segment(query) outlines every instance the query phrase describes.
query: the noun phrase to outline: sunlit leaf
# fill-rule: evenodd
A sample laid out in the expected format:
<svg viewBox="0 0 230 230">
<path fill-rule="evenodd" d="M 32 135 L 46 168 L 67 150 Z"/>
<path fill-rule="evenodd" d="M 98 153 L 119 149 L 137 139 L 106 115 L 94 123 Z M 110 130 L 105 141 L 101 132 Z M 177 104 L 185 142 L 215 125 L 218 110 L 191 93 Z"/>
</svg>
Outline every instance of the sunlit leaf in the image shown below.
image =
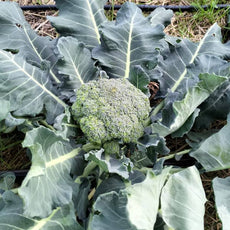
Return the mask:
<svg viewBox="0 0 230 230">
<path fill-rule="evenodd" d="M 31 230 L 48 230 L 52 229 L 61 230 L 83 230 L 83 228 L 77 223 L 72 203 L 62 206 L 64 207 L 58 207 L 52 211 L 50 215 L 45 218 L 41 219 L 32 219 L 27 216 L 23 215 L 23 203 L 20 197 L 9 191 L 4 193 L 2 199 L 0 197 L 0 202 L 3 201 L 3 205 L 2 210 L 0 207 L 0 229 L 15 230 L 15 229 L 20 230 L 30 229 Z"/>
<path fill-rule="evenodd" d="M 16 55 L 0 50 L 0 100 L 8 101 L 10 107 L 10 111 L 13 115 L 18 116 L 35 116 L 41 113 L 46 111 L 47 115 L 47 119 L 51 124 L 55 117 L 63 111 L 66 106 L 66 104 L 56 95 L 56 91 L 49 77 L 48 71 L 43 71 L 36 67 L 28 63 L 18 54 Z"/>
<path fill-rule="evenodd" d="M 59 13 L 57 17 L 48 17 L 52 24 L 62 36 L 71 36 L 75 37 L 80 41 L 86 44 L 87 47 L 92 48 L 100 44 L 100 35 L 99 30 L 102 23 L 106 21 L 106 18 L 104 14 L 104 6 L 105 0 L 71 0 L 73 1 L 65 0 L 56 0 L 56 5 L 59 9 Z"/>
<path fill-rule="evenodd" d="M 134 3 L 126 2 L 120 9 L 117 14 L 116 22 L 113 22 L 102 24 L 100 31 L 101 33 L 101 38 L 102 42 L 101 45 L 95 48 L 92 53 L 94 58 L 99 60 L 101 66 L 107 73 L 109 77 L 118 78 L 131 78 L 131 71 L 134 66 L 143 64 L 147 62 L 156 62 L 156 49 L 164 48 L 163 47 L 165 43 L 162 38 L 164 37 L 163 26 L 159 25 L 155 27 L 151 26 L 150 22 L 143 16 L 142 12 Z"/>
<path fill-rule="evenodd" d="M 212 135 L 199 144 L 201 145 L 194 151 L 189 154 L 193 157 L 196 158 L 197 161 L 202 164 L 202 165 L 206 171 L 214 171 L 223 169 L 230 168 L 230 145 L 229 138 L 228 138 L 230 134 L 230 114 L 228 117 L 228 121 L 227 125 L 226 125 L 216 133 Z"/>
<path fill-rule="evenodd" d="M 163 112 L 163 117 L 161 121 L 152 125 L 152 130 L 157 133 L 161 136 L 165 136 L 178 130 L 182 126 L 186 123 L 187 119 L 194 113 L 199 105 L 208 98 L 211 93 L 220 85 L 225 81 L 226 81 L 226 77 L 216 76 L 218 75 L 205 74 L 201 74 L 200 77 L 201 81 L 196 85 L 188 90 L 187 94 L 185 95 L 184 99 L 176 101 L 172 104 L 172 109 L 170 105 L 168 110 L 167 107 Z M 167 117 L 170 112 L 170 116 L 171 120 Z M 192 124 L 190 122 L 189 127 L 191 128 Z M 191 120 L 194 122 L 194 119 Z"/>
<path fill-rule="evenodd" d="M 230 202 L 229 204 L 230 196 L 230 177 L 224 178 L 220 178 L 216 177 L 213 181 L 213 186 L 215 197 L 215 202 L 218 214 L 222 222 L 222 229 L 224 230 L 228 230 L 228 229 L 230 225 L 230 218 L 229 220 L 230 212 Z"/>
<path fill-rule="evenodd" d="M 32 154 L 32 165 L 19 190 L 19 195 L 23 198 L 25 205 L 25 215 L 32 217 L 45 217 L 51 213 L 52 209 L 69 203 L 72 199 L 74 182 L 70 175 L 72 164 L 74 164 L 75 158 L 79 153 L 79 149 L 74 148 L 68 140 L 61 135 L 61 133 L 55 133 L 55 132 L 43 127 L 39 127 L 28 132 L 22 146 L 29 148 Z"/>
<path fill-rule="evenodd" d="M 0 42 L 0 49 L 9 50 L 20 54 L 25 60 L 31 64 L 40 68 L 48 70 L 51 79 L 55 81 L 56 83 L 60 83 L 59 76 L 56 75 L 56 70 L 53 68 L 57 61 L 57 56 L 54 51 L 56 42 L 52 38 L 37 35 L 26 20 L 20 7 L 17 3 L 7 2 L 0 2 L 0 33 L 1 37 Z"/>
<path fill-rule="evenodd" d="M 193 229 L 202 230 L 204 229 L 204 215 L 205 209 L 204 204 L 206 201 L 204 190 L 202 184 L 198 170 L 194 166 L 174 174 L 171 176 L 162 190 L 161 201 L 161 205 L 162 215 L 163 219 L 168 226 L 175 230 L 189 230 Z"/>
<path fill-rule="evenodd" d="M 152 171 L 148 173 L 145 180 L 139 183 L 133 185 L 129 185 L 126 189 L 120 191 L 119 193 L 113 192 L 106 193 L 99 196 L 95 203 L 94 208 L 100 214 L 95 214 L 91 224 L 91 228 L 97 230 L 104 230 L 108 229 L 115 230 L 119 229 L 126 230 L 140 230 L 138 229 L 148 230 L 153 229 L 156 219 L 158 210 L 159 202 L 159 198 L 161 191 L 169 172 L 170 168 L 163 170 L 161 175 L 155 176 Z"/>
</svg>

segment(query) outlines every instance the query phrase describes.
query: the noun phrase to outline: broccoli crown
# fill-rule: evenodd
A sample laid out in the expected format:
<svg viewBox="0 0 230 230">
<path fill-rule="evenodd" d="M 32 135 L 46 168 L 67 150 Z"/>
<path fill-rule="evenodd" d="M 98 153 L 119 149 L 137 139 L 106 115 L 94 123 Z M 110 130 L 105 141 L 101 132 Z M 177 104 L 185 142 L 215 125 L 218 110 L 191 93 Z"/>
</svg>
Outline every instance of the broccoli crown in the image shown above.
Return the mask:
<svg viewBox="0 0 230 230">
<path fill-rule="evenodd" d="M 138 138 L 142 136 L 144 132 L 144 126 L 145 120 L 149 117 L 150 107 L 148 97 L 133 85 L 127 79 L 101 79 L 97 80 L 91 81 L 83 85 L 77 90 L 76 97 L 76 101 L 72 107 L 72 112 L 74 119 L 81 125 L 79 126 L 90 142 L 102 144 L 108 141 L 119 139 L 125 143 L 136 142 Z"/>
</svg>

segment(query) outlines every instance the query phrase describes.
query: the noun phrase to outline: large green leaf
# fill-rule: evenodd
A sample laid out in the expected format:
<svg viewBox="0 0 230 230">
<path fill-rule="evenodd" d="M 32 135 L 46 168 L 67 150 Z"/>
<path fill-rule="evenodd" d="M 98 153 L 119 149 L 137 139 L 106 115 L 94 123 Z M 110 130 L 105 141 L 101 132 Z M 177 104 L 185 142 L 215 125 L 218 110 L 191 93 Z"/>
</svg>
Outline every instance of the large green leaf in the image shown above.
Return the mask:
<svg viewBox="0 0 230 230">
<path fill-rule="evenodd" d="M 55 41 L 47 37 L 38 36 L 31 28 L 29 24 L 25 19 L 23 13 L 21 9 L 17 3 L 9 2 L 0 2 L 0 49 L 4 49 L 11 50 L 18 52 L 19 51 L 20 56 L 27 60 L 31 64 L 43 68 L 47 69 L 51 68 L 49 71 L 53 79 L 58 83 L 61 82 L 55 74 L 54 66 L 57 61 L 57 57 L 54 52 L 55 45 Z"/>
<path fill-rule="evenodd" d="M 118 230 L 116 229 L 123 230 L 137 230 L 137 228 L 133 225 L 128 217 L 127 208 L 126 210 L 127 202 L 127 197 L 126 193 L 121 192 L 117 193 L 118 192 L 111 191 L 111 192 L 100 195 L 94 205 L 94 208 L 98 215 L 94 215 L 89 227 L 88 226 L 88 230 Z"/>
<path fill-rule="evenodd" d="M 172 108 L 163 110 L 163 116 L 161 122 L 156 123 L 152 124 L 152 131 L 157 133 L 161 136 L 165 136 L 178 130 L 182 126 L 183 126 L 190 117 L 196 110 L 199 105 L 208 98 L 211 93 L 228 78 L 215 75 L 207 74 L 201 74 L 200 77 L 201 81 L 193 87 L 189 89 L 183 100 L 176 101 L 172 104 Z M 190 119 L 190 123 L 195 120 L 194 119 Z M 189 124 L 188 128 L 191 128 L 192 124 Z M 170 114 L 170 119 L 169 119 L 169 112 Z M 182 131 L 185 132 L 185 130 Z"/>
<path fill-rule="evenodd" d="M 25 216 L 18 214 L 13 213 L 0 215 L 0 229 L 15 230 L 15 229 L 19 230 L 23 230 L 27 229 L 32 230 L 48 230 L 52 229 L 59 230 L 83 230 L 83 228 L 75 221 L 74 220 L 74 215 L 75 215 L 73 210 L 70 210 L 70 208 L 66 206 L 65 206 L 61 208 L 56 208 L 47 218 L 41 219 L 40 220 L 29 218 Z"/>
<path fill-rule="evenodd" d="M 166 155 L 171 151 L 167 148 L 166 143 L 164 138 L 155 133 L 156 134 L 148 135 L 144 135 L 140 138 L 139 139 L 137 145 L 137 150 L 133 151 L 133 152 L 130 157 L 135 167 L 141 168 L 144 167 L 153 167 L 153 166 L 156 162 L 158 155 Z"/>
<path fill-rule="evenodd" d="M 48 18 L 61 36 L 71 36 L 75 37 L 80 41 L 86 44 L 87 47 L 92 48 L 100 44 L 100 35 L 99 30 L 100 26 L 103 22 L 107 21 L 104 12 L 104 8 L 105 0 L 71 0 L 73 1 L 65 0 L 55 0 L 56 4 L 59 10 L 59 15 L 56 17 L 48 17 Z"/>
<path fill-rule="evenodd" d="M 230 43 L 222 44 L 221 28 L 215 23 L 207 32 L 201 41 L 197 43 L 192 42 L 188 39 L 184 39 L 177 43 L 175 47 L 171 47 L 170 53 L 167 53 L 166 58 L 159 60 L 157 67 L 151 73 L 151 78 L 157 80 L 160 84 L 160 91 L 162 96 L 166 96 L 169 90 L 173 92 L 180 92 L 185 93 L 193 85 L 197 82 L 197 78 L 200 73 L 208 73 L 213 74 L 222 75 L 224 69 L 229 67 L 229 62 L 222 60 L 230 56 Z"/>
<path fill-rule="evenodd" d="M 197 128 L 209 128 L 211 123 L 216 120 L 226 120 L 228 115 L 230 111 L 230 102 L 229 104 L 230 98 L 230 79 L 224 83 L 219 87 L 217 88 L 213 94 L 211 94 L 209 98 L 201 104 L 200 109 L 199 117 L 196 119 L 195 126 Z"/>
<path fill-rule="evenodd" d="M 99 60 L 100 64 L 107 73 L 109 77 L 122 78 L 131 78 L 131 71 L 134 66 L 143 64 L 145 62 L 154 62 L 155 57 L 154 52 L 156 55 L 155 49 L 162 48 L 164 43 L 162 38 L 164 37 L 163 29 L 164 29 L 163 25 L 159 25 L 155 27 L 151 26 L 151 25 L 148 19 L 144 17 L 141 11 L 134 3 L 126 2 L 120 9 L 117 14 L 116 22 L 104 23 L 100 28 L 102 44 L 95 48 L 92 53 L 94 58 Z"/>
<path fill-rule="evenodd" d="M 172 136 L 173 138 L 178 137 L 183 137 L 184 135 L 184 134 L 188 133 L 188 130 L 189 132 L 194 124 L 195 119 L 198 117 L 200 110 L 201 109 L 195 109 L 195 110 L 181 127 L 176 131 L 172 134 Z"/>
<path fill-rule="evenodd" d="M 1 219 L 2 215 L 10 214 L 13 213 L 18 214 L 22 214 L 23 212 L 23 203 L 22 199 L 11 191 L 6 191 L 1 195 L 0 196 L 0 229 L 2 229 L 1 226 Z"/>
<path fill-rule="evenodd" d="M 173 11 L 171 10 L 166 10 L 166 9 L 162 7 L 159 7 L 155 9 L 148 17 L 148 18 L 150 21 L 152 26 L 156 26 L 160 24 L 161 24 L 165 26 L 166 26 L 171 23 L 171 19 L 173 16 Z"/>
<path fill-rule="evenodd" d="M 192 157 L 196 158 L 197 161 L 202 164 L 202 165 L 206 171 L 214 171 L 223 169 L 230 168 L 230 144 L 229 140 L 230 130 L 230 114 L 228 117 L 228 123 L 218 132 L 212 135 L 202 142 L 198 148 L 190 154 Z"/>
<path fill-rule="evenodd" d="M 137 65 L 132 68 L 131 68 L 130 72 L 130 76 L 129 80 L 136 88 L 140 89 L 143 93 L 147 94 L 149 90 L 148 89 L 146 86 L 149 84 L 150 80 L 148 75 L 145 71 L 140 65 Z"/>
<path fill-rule="evenodd" d="M 73 200 L 78 219 L 83 220 L 83 221 L 87 218 L 88 212 L 89 201 L 88 196 L 90 192 L 90 188 L 91 184 L 87 178 L 82 178 L 80 182 L 79 183 L 75 183 L 74 189 Z"/>
<path fill-rule="evenodd" d="M 16 177 L 14 174 L 15 173 L 9 172 L 4 173 L 0 174 L 0 189 L 5 190 L 9 190 L 13 188 L 14 186 L 15 181 Z"/>
<path fill-rule="evenodd" d="M 63 137 L 63 134 L 55 132 L 43 127 L 39 127 L 28 132 L 22 146 L 29 148 L 32 154 L 32 165 L 19 190 L 19 195 L 23 198 L 25 205 L 25 214 L 32 217 L 45 217 L 51 213 L 52 209 L 69 203 L 72 199 L 74 182 L 70 175 L 72 164 L 74 164 L 75 158 L 79 153 L 79 149 L 75 149 L 68 140 Z"/>
<path fill-rule="evenodd" d="M 87 82 L 96 78 L 97 74 L 97 69 L 94 65 L 94 61 L 91 59 L 91 55 L 90 51 L 86 48 L 84 47 L 83 43 L 79 43 L 78 40 L 72 37 L 61 37 L 58 41 L 57 47 L 62 57 L 61 61 L 59 61 L 58 66 L 59 73 L 69 76 L 68 83 L 68 87 L 71 89 L 77 89 L 83 84 Z"/>
<path fill-rule="evenodd" d="M 102 149 L 100 150 L 90 151 L 89 153 L 85 155 L 86 160 L 90 160 L 96 163 L 103 171 L 111 173 L 115 173 L 126 179 L 130 176 L 129 175 L 130 171 L 133 166 L 133 165 L 129 158 L 126 158 L 124 155 L 122 158 L 118 159 L 112 156 L 108 156 L 102 153 L 105 151 Z"/>
<path fill-rule="evenodd" d="M 112 174 L 110 177 L 102 181 L 98 187 L 97 188 L 94 197 L 95 201 L 97 199 L 99 195 L 106 193 L 108 193 L 112 191 L 114 191 L 118 193 L 121 189 L 125 189 L 125 184 L 122 178 L 115 174 Z"/>
<path fill-rule="evenodd" d="M 222 229 L 224 230 L 228 230 L 230 225 L 230 218 L 229 220 L 230 212 L 230 177 L 224 178 L 225 179 L 216 177 L 213 181 L 213 186 L 215 197 L 215 202 L 218 214 L 222 222 Z"/>
<path fill-rule="evenodd" d="M 106 193 L 99 196 L 94 205 L 94 209 L 100 214 L 94 214 L 90 229 L 95 230 L 108 230 L 106 229 L 115 230 L 119 229 L 122 230 L 148 230 L 153 229 L 156 219 L 159 206 L 159 198 L 161 191 L 169 172 L 170 168 L 166 168 L 160 175 L 156 176 L 152 172 L 148 172 L 145 180 L 140 183 L 137 183 L 133 185 L 129 185 L 125 190 L 121 190 L 119 193 L 113 192 Z"/>
<path fill-rule="evenodd" d="M 64 102 L 57 97 L 55 90 L 49 77 L 49 75 L 46 71 L 42 71 L 38 68 L 27 63 L 20 55 L 21 54 L 14 55 L 10 53 L 0 50 L 0 100 L 9 101 L 10 107 L 10 111 L 16 116 L 34 116 L 45 111 L 46 109 L 47 115 L 47 119 L 51 124 L 55 117 L 63 111 L 66 106 Z"/>
<path fill-rule="evenodd" d="M 0 114 L 0 121 L 4 120 L 7 116 L 10 110 L 10 105 L 9 101 L 3 100 L 0 99 L 0 109 L 1 107 Z"/>
<path fill-rule="evenodd" d="M 16 195 L 8 191 L 3 194 L 1 201 L 3 201 L 4 205 L 0 211 L 0 229 L 3 230 L 26 230 L 24 229 L 31 230 L 49 230 L 53 229 L 60 230 L 83 230 L 83 228 L 77 223 L 72 203 L 66 205 L 62 207 L 58 207 L 52 211 L 50 215 L 45 218 L 41 219 L 33 219 L 26 216 L 22 214 L 23 210 L 23 203 L 21 199 Z"/>
<path fill-rule="evenodd" d="M 199 173 L 197 169 L 193 166 L 172 175 L 169 179 L 166 184 L 162 189 L 161 202 L 162 215 L 163 219 L 168 226 L 175 230 L 192 230 L 190 229 L 203 230 L 204 228 L 204 215 L 205 209 L 204 204 L 206 201 L 205 195 Z"/>
<path fill-rule="evenodd" d="M 162 171 L 163 172 L 156 177 L 152 172 L 148 172 L 146 178 L 143 182 L 135 184 L 129 187 L 125 190 L 128 192 L 128 199 L 127 208 L 130 220 L 138 229 L 148 230 L 149 229 L 153 229 L 156 219 L 159 206 L 159 199 L 161 192 L 163 186 L 170 170 L 170 168 L 167 168 Z"/>
</svg>

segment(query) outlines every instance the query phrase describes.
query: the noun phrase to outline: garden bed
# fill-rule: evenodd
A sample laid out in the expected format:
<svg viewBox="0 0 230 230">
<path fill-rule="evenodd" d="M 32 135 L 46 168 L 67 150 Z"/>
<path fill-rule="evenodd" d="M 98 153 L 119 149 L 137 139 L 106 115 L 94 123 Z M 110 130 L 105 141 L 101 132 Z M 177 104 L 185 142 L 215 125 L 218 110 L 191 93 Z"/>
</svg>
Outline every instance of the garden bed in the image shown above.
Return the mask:
<svg viewBox="0 0 230 230">
<path fill-rule="evenodd" d="M 225 29 L 228 25 L 227 19 L 226 8 L 217 12 L 215 9 L 209 11 L 208 13 L 200 9 L 200 11 L 192 12 L 175 12 L 172 22 L 165 30 L 167 34 L 180 37 L 187 37 L 194 41 L 200 41 L 204 35 L 214 22 L 218 21 L 219 24 L 222 28 L 225 42 L 229 39 L 228 34 Z M 24 138 L 22 133 L 15 130 L 13 134 L 1 134 L 1 138 L 0 145 L 1 153 L 0 157 L 1 161 L 0 167 L 0 171 L 22 170 L 29 169 L 31 156 L 27 154 L 26 150 L 21 148 L 21 144 Z M 217 215 L 215 208 L 215 204 L 213 196 L 213 190 L 211 184 L 214 177 L 218 176 L 222 178 L 230 176 L 230 171 L 228 169 L 215 172 L 205 173 L 202 175 L 202 180 L 208 202 L 206 203 L 205 224 L 205 230 L 221 229 L 221 223 Z M 45 36 L 49 36 L 52 38 L 57 38 L 57 33 L 46 18 L 49 15 L 56 16 L 58 12 L 51 10 L 53 11 L 25 11 L 24 13 L 26 18 L 36 32 L 40 35 Z M 184 138 L 172 139 L 169 135 L 166 139 L 169 147 L 172 153 L 180 152 L 188 148 L 188 145 Z M 192 3 L 191 1 L 132 1 L 138 4 L 144 4 L 167 5 L 171 4 L 180 5 L 188 5 Z M 41 3 L 39 4 L 54 4 L 54 1 L 17 1 L 22 5 Z M 219 121 L 215 124 L 217 129 L 222 128 L 226 123 L 226 121 Z M 108 18 L 116 18 L 116 12 L 110 11 L 106 13 Z M 121 4 L 125 1 L 110 1 L 110 4 Z M 186 164 L 189 164 L 190 160 L 186 160 Z M 220 3 L 227 3 L 225 0 Z M 208 14 L 211 17 L 207 17 Z"/>
</svg>

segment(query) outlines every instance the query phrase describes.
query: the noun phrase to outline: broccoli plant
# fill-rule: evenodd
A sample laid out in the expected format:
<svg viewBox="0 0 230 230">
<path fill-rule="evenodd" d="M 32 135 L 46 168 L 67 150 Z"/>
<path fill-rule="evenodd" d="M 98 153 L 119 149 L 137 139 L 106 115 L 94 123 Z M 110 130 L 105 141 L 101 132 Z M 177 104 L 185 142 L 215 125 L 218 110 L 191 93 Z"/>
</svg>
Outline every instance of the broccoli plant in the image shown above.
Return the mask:
<svg viewBox="0 0 230 230">
<path fill-rule="evenodd" d="M 189 40 L 167 35 L 163 32 L 174 12 L 159 7 L 146 18 L 135 4 L 127 2 L 119 10 L 115 21 L 109 21 L 105 18 L 103 7 L 106 1 L 100 0 L 56 0 L 56 4 L 59 9 L 58 17 L 47 17 L 60 35 L 55 39 L 38 36 L 27 23 L 19 6 L 12 2 L 0 2 L 0 132 L 11 133 L 16 129 L 26 135 L 21 147 L 26 148 L 31 160 L 31 166 L 26 176 L 20 185 L 15 184 L 15 175 L 11 172 L 0 174 L 0 229 L 39 229 L 114 230 L 127 229 L 138 230 L 175 229 L 179 230 L 204 229 L 203 221 L 206 198 L 200 177 L 200 173 L 230 168 L 229 153 L 229 94 L 230 43 L 222 43 L 221 30 L 216 23 L 212 26 L 200 42 L 193 42 Z M 223 179 L 216 178 L 213 182 L 218 212 L 223 224 L 223 229 L 227 229 L 230 205 L 226 202 L 229 196 L 229 178 Z M 167 141 L 183 137 L 187 141 L 186 149 L 171 150 Z M 227 120 L 226 124 L 220 131 L 209 127 L 217 120 Z M 192 159 L 189 167 L 180 167 L 181 157 L 185 155 Z M 172 164 L 169 160 L 174 158 L 176 163 Z"/>
<path fill-rule="evenodd" d="M 98 80 L 89 82 L 80 87 L 77 92 L 76 100 L 72 107 L 72 112 L 73 118 L 81 125 L 79 126 L 90 142 L 101 144 L 112 141 L 127 143 L 137 143 L 138 139 L 144 134 L 144 128 L 148 125 L 149 115 L 151 109 L 148 97 L 140 90 L 133 85 L 126 79 L 100 79 Z"/>
</svg>

